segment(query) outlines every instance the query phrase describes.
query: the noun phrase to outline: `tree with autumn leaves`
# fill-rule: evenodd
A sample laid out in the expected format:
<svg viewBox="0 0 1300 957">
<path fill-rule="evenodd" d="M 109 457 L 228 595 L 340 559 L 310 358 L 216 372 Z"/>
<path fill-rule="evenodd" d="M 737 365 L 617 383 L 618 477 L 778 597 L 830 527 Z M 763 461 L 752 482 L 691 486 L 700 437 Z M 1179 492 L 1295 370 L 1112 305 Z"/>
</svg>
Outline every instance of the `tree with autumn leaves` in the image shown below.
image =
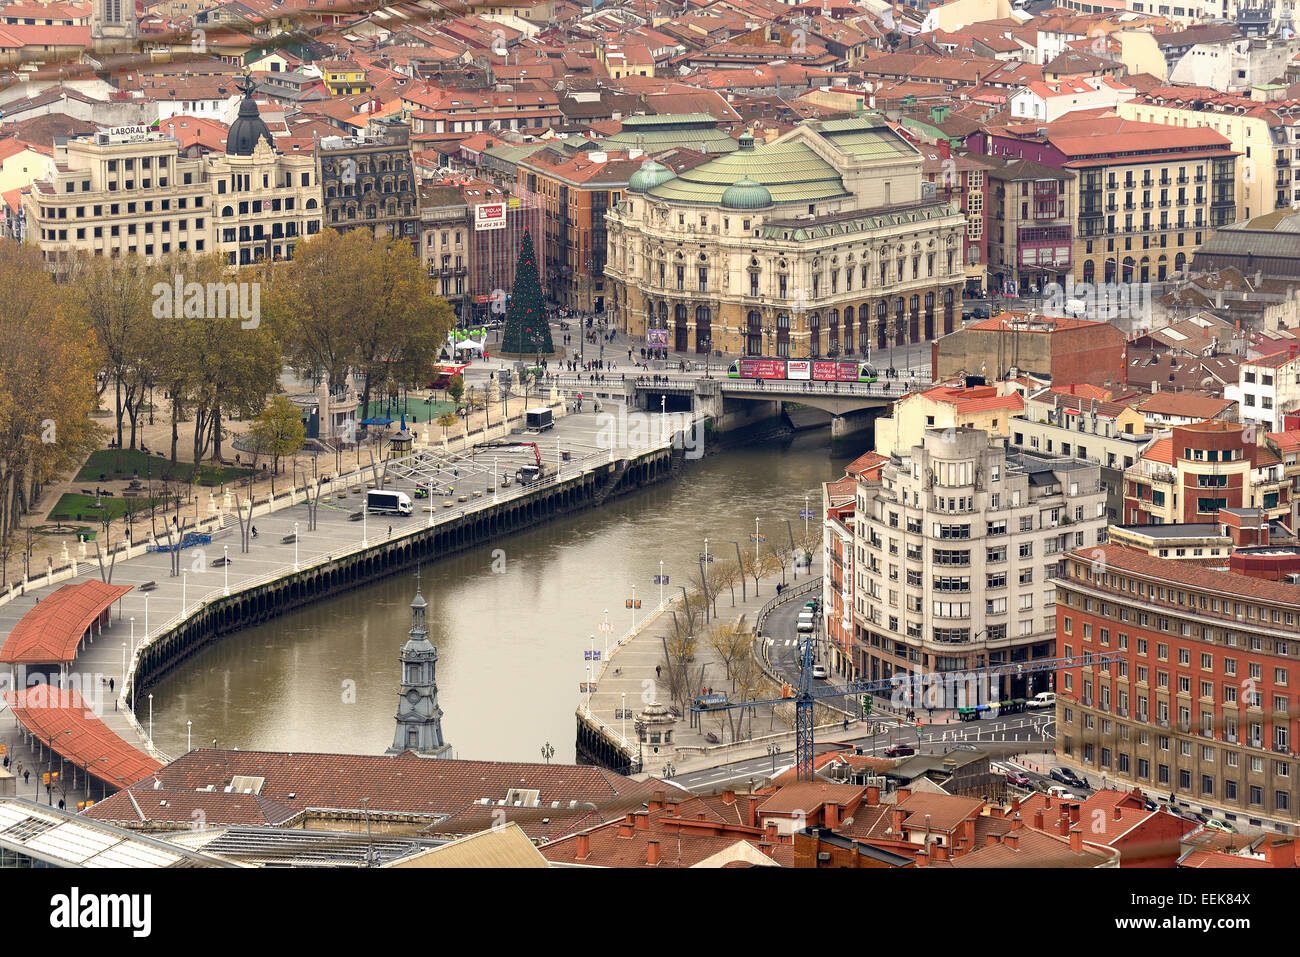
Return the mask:
<svg viewBox="0 0 1300 957">
<path fill-rule="evenodd" d="M 104 438 L 103 432 L 89 417 L 97 405 L 96 375 L 105 358 L 78 308 L 70 287 L 57 284 L 46 270 L 37 246 L 11 243 L 0 258 L 0 580 L 7 580 L 8 563 L 21 515 L 32 506 L 46 483 L 77 466 Z"/>
<path fill-rule="evenodd" d="M 295 259 L 273 265 L 268 294 L 263 297 L 267 317 L 290 364 L 324 378 L 334 389 L 343 386 L 352 372 L 364 376 L 362 403 L 366 409 L 372 397 L 393 386 L 411 388 L 425 385 L 456 318 L 449 304 L 438 295 L 407 239 L 376 237 L 362 228 L 342 234 L 328 229 L 295 248 Z"/>
</svg>

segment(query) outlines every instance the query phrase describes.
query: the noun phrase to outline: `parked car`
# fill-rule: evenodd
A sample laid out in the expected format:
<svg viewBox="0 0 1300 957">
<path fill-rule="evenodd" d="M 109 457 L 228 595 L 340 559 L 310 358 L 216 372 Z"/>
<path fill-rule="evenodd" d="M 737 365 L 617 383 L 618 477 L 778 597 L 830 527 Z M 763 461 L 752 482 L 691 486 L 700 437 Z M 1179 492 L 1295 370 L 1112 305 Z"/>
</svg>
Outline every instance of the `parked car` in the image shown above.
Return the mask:
<svg viewBox="0 0 1300 957">
<path fill-rule="evenodd" d="M 1027 788 L 1032 788 L 1032 782 L 1028 775 L 1018 771 L 1008 771 L 1005 776 L 1007 783 L 1020 787 Z"/>
<path fill-rule="evenodd" d="M 1047 793 L 1061 800 L 1068 801 L 1073 801 L 1080 799 L 1065 788 L 1059 785 L 1055 785 L 1048 788 Z"/>
<path fill-rule="evenodd" d="M 812 669 L 812 677 L 815 679 L 826 679 L 828 676 L 828 671 L 825 665 L 819 664 L 815 664 Z"/>
<path fill-rule="evenodd" d="M 1213 830 L 1233 834 L 1237 833 L 1235 826 L 1228 822 L 1215 819 L 1210 819 L 1204 822 L 1204 827 L 1208 830 Z"/>
<path fill-rule="evenodd" d="M 1054 780 L 1058 781 L 1065 785 L 1076 788 L 1085 788 L 1089 785 L 1070 769 L 1065 767 L 1053 767 L 1049 773 L 1049 777 Z"/>
<path fill-rule="evenodd" d="M 888 757 L 897 757 L 914 755 L 916 751 L 915 747 L 909 745 L 899 744 L 888 746 L 884 751 L 884 755 Z"/>
</svg>

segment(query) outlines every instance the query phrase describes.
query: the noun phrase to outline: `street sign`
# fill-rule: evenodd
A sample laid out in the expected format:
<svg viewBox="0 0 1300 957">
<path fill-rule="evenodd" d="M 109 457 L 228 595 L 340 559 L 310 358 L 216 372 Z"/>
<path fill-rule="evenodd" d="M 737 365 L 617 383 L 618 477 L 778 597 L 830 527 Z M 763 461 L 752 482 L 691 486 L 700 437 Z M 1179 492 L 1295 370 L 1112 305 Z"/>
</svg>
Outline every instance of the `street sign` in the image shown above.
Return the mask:
<svg viewBox="0 0 1300 957">
<path fill-rule="evenodd" d="M 588 649 L 584 651 L 584 660 L 591 661 L 601 661 L 602 651 L 598 650 L 593 651 L 593 650 Z"/>
<path fill-rule="evenodd" d="M 760 543 L 765 542 L 766 538 L 764 534 L 760 534 L 750 533 L 749 538 L 750 541 L 756 541 Z"/>
<path fill-rule="evenodd" d="M 598 624 L 598 630 L 604 633 L 611 633 L 614 631 L 612 622 L 605 621 Z"/>
<path fill-rule="evenodd" d="M 710 564 L 714 562 L 714 555 L 706 555 L 703 553 L 698 553 L 699 560 Z"/>
<path fill-rule="evenodd" d="M 641 608 L 641 599 L 627 599 L 624 606 L 628 609 L 636 608 L 637 609 Z"/>
<path fill-rule="evenodd" d="M 653 578 L 653 584 L 660 585 L 668 585 L 670 576 L 666 575 L 655 575 Z"/>
<path fill-rule="evenodd" d="M 799 517 L 805 519 L 810 519 L 816 516 L 813 510 L 801 509 L 799 513 Z"/>
<path fill-rule="evenodd" d="M 596 693 L 597 683 L 595 682 L 585 682 L 580 682 L 580 693 L 584 694 L 591 693 Z"/>
</svg>

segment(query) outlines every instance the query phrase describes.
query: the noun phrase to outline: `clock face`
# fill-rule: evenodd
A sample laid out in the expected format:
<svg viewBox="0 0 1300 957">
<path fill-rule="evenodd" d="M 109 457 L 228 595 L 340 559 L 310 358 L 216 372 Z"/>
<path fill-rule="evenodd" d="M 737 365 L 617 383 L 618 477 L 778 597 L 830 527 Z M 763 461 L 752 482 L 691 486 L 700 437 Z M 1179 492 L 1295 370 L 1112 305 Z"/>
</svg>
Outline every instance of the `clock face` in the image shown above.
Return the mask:
<svg viewBox="0 0 1300 957">
<path fill-rule="evenodd" d="M 420 694 L 416 689 L 410 689 L 407 693 L 406 697 L 411 704 L 415 704 L 419 700 Z"/>
</svg>

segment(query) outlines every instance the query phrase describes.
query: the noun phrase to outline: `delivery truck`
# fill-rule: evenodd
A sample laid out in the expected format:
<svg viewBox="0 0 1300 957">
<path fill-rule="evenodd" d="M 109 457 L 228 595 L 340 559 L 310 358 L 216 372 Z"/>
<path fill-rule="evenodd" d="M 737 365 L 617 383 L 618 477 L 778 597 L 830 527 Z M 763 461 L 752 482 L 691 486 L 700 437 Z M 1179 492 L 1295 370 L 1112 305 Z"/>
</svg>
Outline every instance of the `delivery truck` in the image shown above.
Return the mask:
<svg viewBox="0 0 1300 957">
<path fill-rule="evenodd" d="M 408 516 L 413 513 L 413 505 L 409 496 L 402 492 L 381 490 L 368 490 L 365 509 L 371 514 L 394 514 Z"/>
<path fill-rule="evenodd" d="M 553 414 L 550 408 L 542 407 L 526 410 L 526 428 L 530 430 L 545 431 L 554 427 Z"/>
</svg>

